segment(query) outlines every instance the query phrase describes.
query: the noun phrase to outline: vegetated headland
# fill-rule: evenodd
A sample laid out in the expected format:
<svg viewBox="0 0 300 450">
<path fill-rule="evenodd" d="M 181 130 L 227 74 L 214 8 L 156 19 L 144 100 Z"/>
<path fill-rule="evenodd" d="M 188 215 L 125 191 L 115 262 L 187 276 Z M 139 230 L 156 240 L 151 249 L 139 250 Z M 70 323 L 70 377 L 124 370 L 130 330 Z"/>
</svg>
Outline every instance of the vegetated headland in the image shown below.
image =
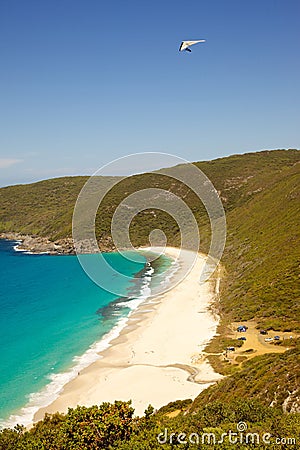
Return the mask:
<svg viewBox="0 0 300 450">
<path fill-rule="evenodd" d="M 300 150 L 264 151 L 194 163 L 211 180 L 219 194 L 226 212 L 227 228 L 227 241 L 222 261 L 220 290 L 215 306 L 221 318 L 217 336 L 211 341 L 206 350 L 210 362 L 216 370 L 227 376 L 200 394 L 192 403 L 188 401 L 171 404 L 153 416 L 149 411 L 139 424 L 140 435 L 133 431 L 115 448 L 140 448 L 142 436 L 151 443 L 153 431 L 166 424 L 174 429 L 182 431 L 208 427 L 218 427 L 245 419 L 254 429 L 271 430 L 277 436 L 292 435 L 300 430 L 300 338 L 300 299 L 299 276 L 300 254 L 299 237 L 300 231 Z M 25 249 L 33 251 L 49 251 L 55 253 L 72 253 L 72 216 L 76 198 L 88 177 L 64 177 L 26 185 L 11 186 L 0 189 L 0 237 L 22 240 Z M 111 219 L 116 208 L 127 195 L 141 189 L 158 186 L 183 198 L 195 215 L 201 235 L 201 251 L 208 252 L 210 237 L 209 219 L 204 207 L 194 193 L 181 183 L 159 175 L 159 172 L 128 177 L 113 188 L 105 198 L 96 220 L 96 233 L 100 251 L 114 251 L 114 246 L 110 232 Z M 162 211 L 149 209 L 138 214 L 131 223 L 130 232 L 132 242 L 134 246 L 149 245 L 148 238 L 152 228 L 163 229 L 171 246 L 180 246 L 180 232 L 175 221 Z M 57 429 L 66 427 L 66 421 L 79 423 L 86 412 L 78 411 L 76 416 L 58 416 L 42 426 Z M 246 333 L 237 333 L 237 326 L 245 324 Z M 260 331 L 265 331 L 270 340 L 266 342 Z"/>
<path fill-rule="evenodd" d="M 232 156 L 204 162 L 195 163 L 213 183 L 220 196 L 226 212 L 227 228 L 227 242 L 222 261 L 225 271 L 222 275 L 219 310 L 232 321 L 241 321 L 257 319 L 259 327 L 300 331 L 298 319 L 299 315 L 298 303 L 299 295 L 298 285 L 299 253 L 299 150 L 275 150 Z M 0 189 L 0 236 L 24 241 L 20 247 L 32 251 L 46 251 L 65 254 L 73 252 L 72 235 L 72 214 L 77 197 L 88 177 L 63 177 L 26 185 L 11 186 Z M 101 212 L 96 219 L 96 234 L 101 251 L 114 251 L 114 244 L 111 237 L 111 220 L 116 208 L 127 195 L 145 188 L 156 186 L 174 193 L 185 201 L 194 214 L 198 223 L 201 237 L 201 251 L 208 252 L 210 235 L 209 219 L 202 203 L 187 186 L 165 176 L 159 177 L 158 172 L 128 177 L 110 191 L 102 203 Z M 170 246 L 180 246 L 180 231 L 175 221 L 163 211 L 148 209 L 136 215 L 130 226 L 130 239 L 135 246 L 149 245 L 148 237 L 152 229 L 160 227 L 165 233 Z M 102 177 L 105 188 L 106 177 Z"/>
</svg>

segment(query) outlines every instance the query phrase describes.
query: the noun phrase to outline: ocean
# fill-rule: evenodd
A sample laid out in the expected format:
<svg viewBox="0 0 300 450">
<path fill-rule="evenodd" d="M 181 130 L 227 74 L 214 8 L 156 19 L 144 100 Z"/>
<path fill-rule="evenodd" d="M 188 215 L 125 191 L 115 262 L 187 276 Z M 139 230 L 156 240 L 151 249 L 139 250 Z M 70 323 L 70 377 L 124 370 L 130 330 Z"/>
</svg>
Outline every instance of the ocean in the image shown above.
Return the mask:
<svg viewBox="0 0 300 450">
<path fill-rule="evenodd" d="M 82 269 L 75 255 L 62 256 L 34 255 L 15 250 L 17 243 L 13 241 L 0 240 L 0 324 L 1 360 L 0 383 L 1 387 L 0 406 L 0 426 L 13 426 L 17 423 L 29 424 L 35 412 L 55 399 L 65 383 L 75 377 L 80 371 L 98 358 L 98 353 L 107 348 L 110 340 L 117 336 L 126 323 L 127 318 L 131 311 L 149 296 L 153 285 L 164 282 L 164 275 L 172 265 L 172 260 L 164 256 L 153 264 L 147 263 L 145 256 L 141 256 L 141 262 L 131 262 L 117 253 L 109 253 L 105 255 L 106 260 L 122 273 L 130 278 L 127 288 L 130 298 L 120 298 L 102 289 L 91 281 Z"/>
</svg>

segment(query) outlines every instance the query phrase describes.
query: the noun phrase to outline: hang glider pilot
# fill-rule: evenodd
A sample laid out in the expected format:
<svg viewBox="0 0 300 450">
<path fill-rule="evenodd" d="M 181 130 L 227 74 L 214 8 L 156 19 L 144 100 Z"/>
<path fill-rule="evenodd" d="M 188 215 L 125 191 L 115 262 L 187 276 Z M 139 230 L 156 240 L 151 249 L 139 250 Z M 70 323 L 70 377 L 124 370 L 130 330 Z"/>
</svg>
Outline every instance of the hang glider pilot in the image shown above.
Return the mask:
<svg viewBox="0 0 300 450">
<path fill-rule="evenodd" d="M 185 51 L 191 52 L 190 46 L 195 44 L 205 42 L 205 40 L 195 40 L 193 41 L 182 41 L 180 46 L 179 49 L 180 52 Z"/>
</svg>

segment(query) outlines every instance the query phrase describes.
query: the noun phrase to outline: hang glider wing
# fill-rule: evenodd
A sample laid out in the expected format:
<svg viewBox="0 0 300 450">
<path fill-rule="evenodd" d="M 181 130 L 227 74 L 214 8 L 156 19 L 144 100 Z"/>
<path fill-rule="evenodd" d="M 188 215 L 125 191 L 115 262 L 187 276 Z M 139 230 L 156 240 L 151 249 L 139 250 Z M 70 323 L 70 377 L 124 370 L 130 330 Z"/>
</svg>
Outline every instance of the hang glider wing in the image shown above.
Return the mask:
<svg viewBox="0 0 300 450">
<path fill-rule="evenodd" d="M 198 43 L 205 42 L 205 40 L 196 40 L 192 41 L 182 41 L 180 46 L 179 51 L 187 51 L 191 52 L 190 48 L 189 48 L 190 46 Z"/>
</svg>

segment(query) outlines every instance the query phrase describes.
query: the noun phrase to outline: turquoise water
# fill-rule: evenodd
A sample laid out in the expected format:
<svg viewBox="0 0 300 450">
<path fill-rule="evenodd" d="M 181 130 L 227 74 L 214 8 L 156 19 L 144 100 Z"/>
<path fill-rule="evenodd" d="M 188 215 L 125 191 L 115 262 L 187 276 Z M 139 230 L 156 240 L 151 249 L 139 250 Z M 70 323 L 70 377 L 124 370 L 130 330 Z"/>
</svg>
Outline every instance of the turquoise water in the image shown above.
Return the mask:
<svg viewBox="0 0 300 450">
<path fill-rule="evenodd" d="M 105 342 L 102 338 L 109 332 L 114 334 L 118 331 L 116 327 L 131 310 L 134 300 L 120 299 L 96 286 L 84 272 L 75 256 L 30 255 L 14 251 L 15 242 L 0 240 L 0 318 L 1 360 L 0 383 L 1 388 L 0 407 L 0 423 L 5 424 L 17 422 L 26 423 L 32 413 L 48 399 L 54 397 L 64 383 L 76 375 L 80 369 L 95 360 L 98 351 L 105 347 Z M 141 290 L 145 289 L 145 282 L 149 277 L 149 268 L 146 264 L 146 259 L 141 256 L 141 263 L 132 263 L 118 254 L 108 254 L 104 257 L 122 273 L 132 278 L 135 282 L 128 282 L 128 287 L 131 291 L 133 297 L 140 295 Z M 170 261 L 165 258 L 156 273 L 161 274 L 170 265 Z M 27 408 L 20 411 L 27 403 Z M 139 272 L 140 276 L 133 278 Z M 10 416 L 11 422 L 6 422 Z"/>
</svg>

